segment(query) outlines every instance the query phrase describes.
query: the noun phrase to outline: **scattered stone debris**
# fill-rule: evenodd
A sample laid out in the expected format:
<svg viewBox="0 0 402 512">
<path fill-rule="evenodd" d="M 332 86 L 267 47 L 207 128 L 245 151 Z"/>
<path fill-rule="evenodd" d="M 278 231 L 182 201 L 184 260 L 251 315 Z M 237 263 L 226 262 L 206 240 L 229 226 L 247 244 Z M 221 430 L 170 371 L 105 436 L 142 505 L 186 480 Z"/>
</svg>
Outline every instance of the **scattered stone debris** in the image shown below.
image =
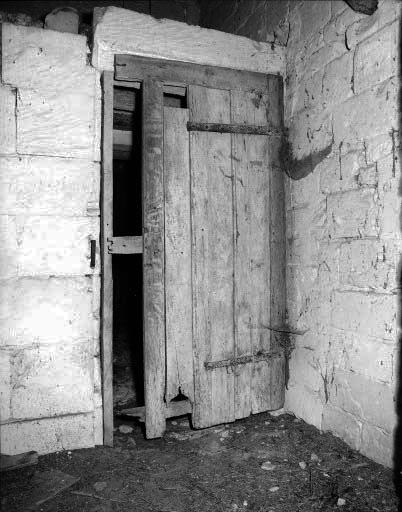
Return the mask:
<svg viewBox="0 0 402 512">
<path fill-rule="evenodd" d="M 107 486 L 107 482 L 99 481 L 101 482 L 95 482 L 93 486 L 96 491 L 99 492 L 103 491 Z"/>
<path fill-rule="evenodd" d="M 261 469 L 268 471 L 271 471 L 275 469 L 275 465 L 273 465 L 270 461 L 266 461 L 261 465 Z"/>
<path fill-rule="evenodd" d="M 167 433 L 162 439 L 144 440 L 140 422 L 133 421 L 129 423 L 133 430 L 130 435 L 121 434 L 118 424 L 127 426 L 128 422 L 117 420 L 114 447 L 99 447 L 92 449 L 66 451 L 39 457 L 37 467 L 29 467 L 1 473 L 0 508 L 8 512 L 28 512 L 27 499 L 33 504 L 33 491 L 39 484 L 34 474 L 57 470 L 82 480 L 73 488 L 60 493 L 42 504 L 34 512 L 106 512 L 139 510 L 143 512 L 230 512 L 329 512 L 333 510 L 391 512 L 397 511 L 397 498 L 393 487 L 392 472 L 362 456 L 328 433 L 322 433 L 301 421 L 295 423 L 293 416 L 286 414 L 277 419 L 265 412 L 228 425 L 192 431 L 188 420 L 167 420 Z M 222 433 L 230 431 L 231 435 L 221 440 Z M 280 437 L 271 435 L 276 431 L 283 433 Z M 242 430 L 242 435 L 234 435 L 237 429 Z M 300 466 L 299 462 L 306 463 L 306 470 Z M 282 423 L 286 428 L 278 429 Z"/>
<path fill-rule="evenodd" d="M 76 8 L 70 7 L 60 7 L 55 9 L 46 16 L 45 21 L 44 28 L 62 32 L 65 32 L 78 34 L 79 27 L 80 21 L 80 17 L 79 13 Z"/>
<path fill-rule="evenodd" d="M 130 426 L 126 425 L 122 424 L 124 425 L 120 425 L 119 428 L 118 427 L 120 433 L 125 434 L 129 434 L 133 432 L 133 428 Z"/>
<path fill-rule="evenodd" d="M 273 417 L 278 417 L 283 415 L 287 413 L 286 412 L 285 409 L 281 408 L 281 409 L 274 411 L 270 411 L 269 415 L 270 414 Z"/>
</svg>

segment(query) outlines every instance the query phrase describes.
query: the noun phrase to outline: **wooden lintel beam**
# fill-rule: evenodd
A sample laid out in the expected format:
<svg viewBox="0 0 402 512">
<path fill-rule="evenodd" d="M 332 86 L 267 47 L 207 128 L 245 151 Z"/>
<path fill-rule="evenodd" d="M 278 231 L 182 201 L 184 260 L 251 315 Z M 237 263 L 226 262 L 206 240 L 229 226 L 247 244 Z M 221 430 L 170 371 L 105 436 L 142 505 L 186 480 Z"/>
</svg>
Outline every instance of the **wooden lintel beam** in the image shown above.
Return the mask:
<svg viewBox="0 0 402 512">
<path fill-rule="evenodd" d="M 281 136 L 281 132 L 278 130 L 269 126 L 248 125 L 244 124 L 226 123 L 210 123 L 188 122 L 187 125 L 187 131 L 200 131 L 211 132 L 226 133 L 243 134 L 258 135 Z"/>
</svg>

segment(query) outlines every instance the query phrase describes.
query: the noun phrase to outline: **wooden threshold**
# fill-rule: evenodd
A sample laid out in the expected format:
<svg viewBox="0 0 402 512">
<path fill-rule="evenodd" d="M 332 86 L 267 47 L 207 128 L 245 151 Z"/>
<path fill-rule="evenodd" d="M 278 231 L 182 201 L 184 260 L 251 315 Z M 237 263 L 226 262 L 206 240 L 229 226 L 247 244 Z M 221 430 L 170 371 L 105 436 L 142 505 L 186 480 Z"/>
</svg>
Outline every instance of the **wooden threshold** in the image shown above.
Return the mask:
<svg viewBox="0 0 402 512">
<path fill-rule="evenodd" d="M 171 402 L 164 407 L 165 418 L 176 417 L 192 413 L 192 403 L 188 400 L 182 400 L 184 401 Z M 140 418 L 140 421 L 145 421 L 145 405 L 140 407 L 130 408 L 121 410 L 120 413 L 122 415 Z"/>
</svg>

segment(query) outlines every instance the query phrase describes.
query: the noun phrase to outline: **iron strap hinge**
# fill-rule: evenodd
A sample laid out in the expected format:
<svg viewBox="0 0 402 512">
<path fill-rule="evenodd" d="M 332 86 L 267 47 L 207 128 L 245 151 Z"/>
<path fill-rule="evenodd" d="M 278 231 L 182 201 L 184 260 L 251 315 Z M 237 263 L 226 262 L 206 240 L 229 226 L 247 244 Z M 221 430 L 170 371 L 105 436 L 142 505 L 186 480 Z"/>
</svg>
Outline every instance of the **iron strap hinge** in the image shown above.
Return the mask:
<svg viewBox="0 0 402 512">
<path fill-rule="evenodd" d="M 252 135 L 264 135 L 282 137 L 282 132 L 280 130 L 268 125 L 258 126 L 260 125 L 253 125 L 229 123 L 209 123 L 191 122 L 187 122 L 187 131 L 199 131 L 223 133 L 245 134 Z"/>
<path fill-rule="evenodd" d="M 246 355 L 223 360 L 218 361 L 214 361 L 204 362 L 204 366 L 206 370 L 213 370 L 217 368 L 230 367 L 246 364 L 259 362 L 262 361 L 266 361 L 271 359 L 282 358 L 284 355 L 282 351 L 272 351 L 270 352 L 259 352 L 253 355 Z"/>
</svg>

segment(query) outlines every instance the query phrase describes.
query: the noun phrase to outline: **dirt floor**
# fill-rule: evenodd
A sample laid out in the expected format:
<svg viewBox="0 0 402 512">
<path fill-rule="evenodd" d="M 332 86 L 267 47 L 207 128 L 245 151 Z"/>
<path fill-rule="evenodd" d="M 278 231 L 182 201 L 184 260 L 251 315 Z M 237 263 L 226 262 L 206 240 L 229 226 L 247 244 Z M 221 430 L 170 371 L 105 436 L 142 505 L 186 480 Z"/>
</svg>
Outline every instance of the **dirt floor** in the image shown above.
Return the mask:
<svg viewBox="0 0 402 512">
<path fill-rule="evenodd" d="M 164 512 L 247 512 L 332 511 L 385 512 L 398 510 L 392 482 L 392 473 L 348 448 L 343 442 L 329 434 L 320 434 L 318 430 L 289 415 L 273 416 L 266 412 L 235 423 L 198 431 L 190 429 L 188 419 L 184 418 L 169 421 L 164 439 L 145 441 L 139 424 L 131 421 L 116 421 L 115 446 L 65 452 L 40 457 L 38 466 L 2 473 L 2 510 L 7 512 L 33 510 L 48 512 L 106 512 L 123 511 Z M 36 506 L 41 491 L 37 478 L 44 471 L 48 481 L 49 470 L 56 474 L 58 470 L 79 478 L 76 483 L 48 501 Z"/>
</svg>

